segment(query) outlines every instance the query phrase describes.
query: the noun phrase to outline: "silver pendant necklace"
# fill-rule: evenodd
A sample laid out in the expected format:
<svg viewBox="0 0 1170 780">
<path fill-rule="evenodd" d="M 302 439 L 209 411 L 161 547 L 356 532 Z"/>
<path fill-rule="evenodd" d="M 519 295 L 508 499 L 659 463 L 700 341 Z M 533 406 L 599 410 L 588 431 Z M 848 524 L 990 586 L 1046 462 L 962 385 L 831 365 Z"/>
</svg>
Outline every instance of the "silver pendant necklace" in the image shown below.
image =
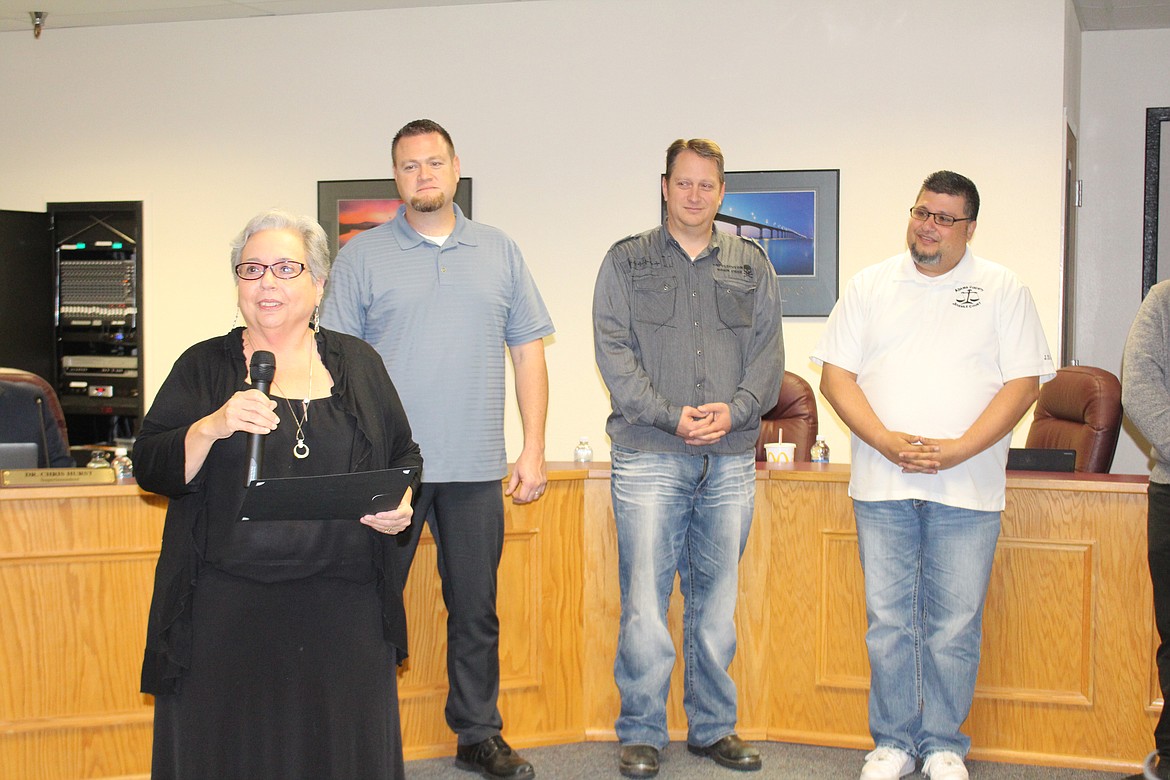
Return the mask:
<svg viewBox="0 0 1170 780">
<path fill-rule="evenodd" d="M 293 448 L 294 457 L 298 459 L 303 459 L 308 457 L 310 450 L 306 444 L 302 426 L 307 423 L 309 402 L 309 397 L 302 399 L 303 411 L 303 418 L 298 420 L 295 413 L 294 408 L 286 395 L 285 397 L 286 403 L 288 406 L 297 428 L 296 439 L 296 443 Z M 284 395 L 283 389 L 280 394 Z"/>
<path fill-rule="evenodd" d="M 312 387 L 314 363 L 313 356 L 314 340 L 310 338 L 310 346 L 308 351 L 309 365 L 309 373 L 307 393 L 301 402 L 303 409 L 303 417 L 299 420 L 289 397 L 274 379 L 273 384 L 286 402 L 297 429 L 296 436 L 296 442 L 292 450 L 295 458 L 304 460 L 310 454 L 310 450 L 306 443 L 303 428 L 307 424 L 310 401 L 312 397 Z"/>
</svg>

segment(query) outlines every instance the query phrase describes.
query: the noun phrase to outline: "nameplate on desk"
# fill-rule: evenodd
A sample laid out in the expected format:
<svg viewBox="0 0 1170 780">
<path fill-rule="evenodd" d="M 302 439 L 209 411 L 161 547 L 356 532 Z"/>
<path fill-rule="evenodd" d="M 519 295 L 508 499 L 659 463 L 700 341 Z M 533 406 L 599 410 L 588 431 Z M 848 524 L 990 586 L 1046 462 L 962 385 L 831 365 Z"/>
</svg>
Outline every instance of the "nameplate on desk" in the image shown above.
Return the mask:
<svg viewBox="0 0 1170 780">
<path fill-rule="evenodd" d="M 0 487 L 36 487 L 114 484 L 116 480 L 113 468 L 97 468 L 77 468 L 17 469 L 0 470 Z"/>
</svg>

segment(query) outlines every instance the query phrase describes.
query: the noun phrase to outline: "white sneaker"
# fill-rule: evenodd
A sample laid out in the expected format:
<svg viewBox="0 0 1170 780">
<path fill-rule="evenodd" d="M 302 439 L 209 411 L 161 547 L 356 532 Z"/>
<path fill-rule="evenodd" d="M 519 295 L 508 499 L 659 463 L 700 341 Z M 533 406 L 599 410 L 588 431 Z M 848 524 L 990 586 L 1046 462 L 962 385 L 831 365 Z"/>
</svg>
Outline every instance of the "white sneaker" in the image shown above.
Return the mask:
<svg viewBox="0 0 1170 780">
<path fill-rule="evenodd" d="M 866 761 L 860 776 L 860 780 L 896 780 L 915 771 L 915 761 L 908 753 L 898 748 L 886 747 L 879 747 L 865 755 Z"/>
<path fill-rule="evenodd" d="M 969 775 L 962 758 L 956 752 L 946 751 L 938 751 L 927 756 L 923 767 L 923 775 L 934 780 L 968 780 Z"/>
</svg>

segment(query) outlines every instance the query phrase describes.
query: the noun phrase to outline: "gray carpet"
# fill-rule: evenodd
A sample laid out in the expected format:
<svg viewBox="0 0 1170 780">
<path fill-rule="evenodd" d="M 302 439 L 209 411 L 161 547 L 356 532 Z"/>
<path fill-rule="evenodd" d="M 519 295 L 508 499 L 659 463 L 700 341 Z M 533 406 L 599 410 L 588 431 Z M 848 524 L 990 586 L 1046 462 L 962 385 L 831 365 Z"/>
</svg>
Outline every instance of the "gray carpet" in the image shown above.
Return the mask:
<svg viewBox="0 0 1170 780">
<path fill-rule="evenodd" d="M 866 751 L 828 748 L 776 742 L 757 742 L 763 758 L 763 769 L 757 773 L 739 773 L 719 767 L 710 760 L 689 754 L 683 744 L 672 744 L 665 752 L 658 780 L 746 780 L 814 778 L 858 778 Z M 618 745 L 614 742 L 589 742 L 550 747 L 525 749 L 520 753 L 535 766 L 538 780 L 583 780 L 602 777 L 620 778 L 617 768 Z M 1119 780 L 1127 775 L 1120 773 L 1065 769 L 970 761 L 968 766 L 972 780 Z M 472 780 L 478 775 L 455 768 L 452 757 L 406 762 L 407 780 Z M 908 776 L 917 780 L 921 774 Z"/>
</svg>

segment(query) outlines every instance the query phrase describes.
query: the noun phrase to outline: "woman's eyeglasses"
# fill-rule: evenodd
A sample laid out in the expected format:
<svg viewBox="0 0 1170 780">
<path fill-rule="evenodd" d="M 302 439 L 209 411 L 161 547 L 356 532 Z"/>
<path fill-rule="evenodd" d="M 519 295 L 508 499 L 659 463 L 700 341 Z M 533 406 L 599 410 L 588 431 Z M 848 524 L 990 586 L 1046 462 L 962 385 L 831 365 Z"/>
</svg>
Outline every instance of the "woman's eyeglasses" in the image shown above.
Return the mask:
<svg viewBox="0 0 1170 780">
<path fill-rule="evenodd" d="M 281 260 L 271 264 L 264 264 L 256 262 L 244 262 L 235 266 L 234 270 L 237 277 L 243 280 L 258 280 L 263 277 L 266 271 L 271 270 L 273 276 L 279 279 L 288 280 L 298 277 L 305 270 L 305 264 L 295 261 Z"/>
</svg>

